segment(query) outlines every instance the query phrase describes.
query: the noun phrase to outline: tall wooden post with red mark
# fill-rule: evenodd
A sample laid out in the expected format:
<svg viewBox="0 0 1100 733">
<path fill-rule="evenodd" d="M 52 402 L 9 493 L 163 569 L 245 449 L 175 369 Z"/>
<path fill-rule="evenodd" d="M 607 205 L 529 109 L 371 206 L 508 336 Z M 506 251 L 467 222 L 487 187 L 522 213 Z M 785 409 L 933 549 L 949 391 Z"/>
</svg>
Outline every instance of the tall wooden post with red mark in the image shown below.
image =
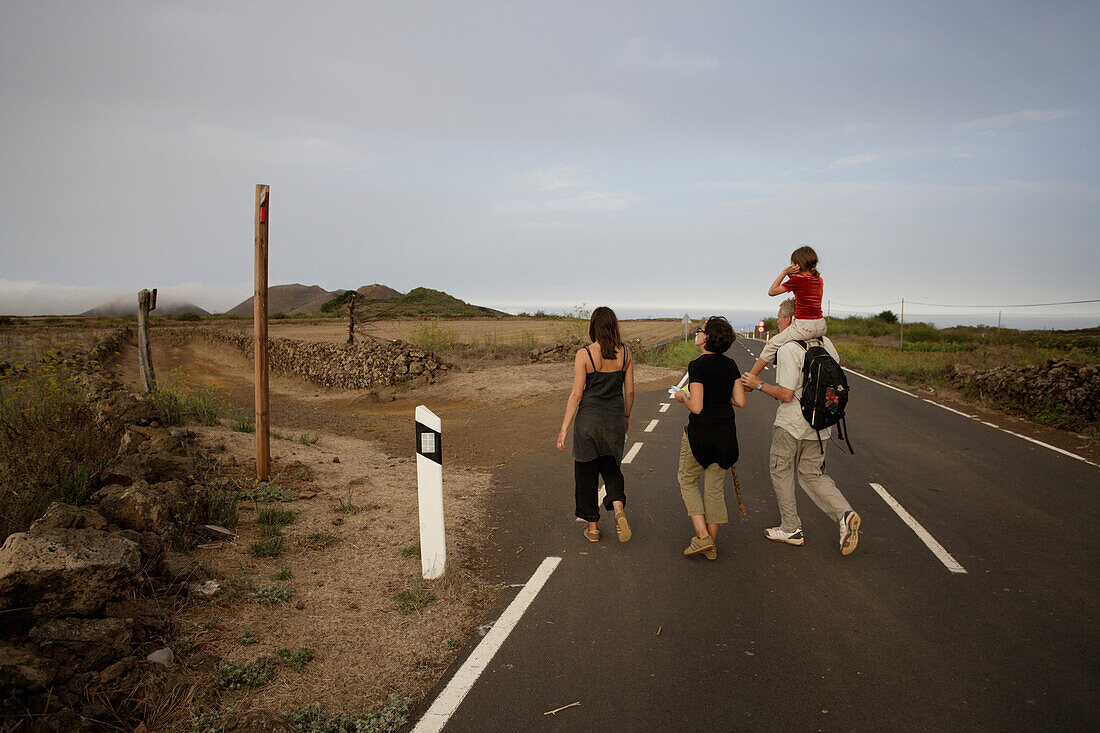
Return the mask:
<svg viewBox="0 0 1100 733">
<path fill-rule="evenodd" d="M 263 482 L 269 479 L 270 465 L 269 404 L 267 350 L 268 322 L 268 236 L 269 212 L 269 185 L 257 184 L 256 189 L 255 226 L 255 277 L 254 310 L 255 388 L 255 429 L 257 441 L 257 478 Z"/>
</svg>

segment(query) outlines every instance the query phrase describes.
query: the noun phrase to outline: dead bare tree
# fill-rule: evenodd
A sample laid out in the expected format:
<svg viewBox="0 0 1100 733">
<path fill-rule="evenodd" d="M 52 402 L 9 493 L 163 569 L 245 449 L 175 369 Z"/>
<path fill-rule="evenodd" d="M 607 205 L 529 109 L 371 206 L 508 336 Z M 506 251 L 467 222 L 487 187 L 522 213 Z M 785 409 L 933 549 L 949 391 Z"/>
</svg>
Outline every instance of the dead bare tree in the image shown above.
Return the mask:
<svg viewBox="0 0 1100 733">
<path fill-rule="evenodd" d="M 348 316 L 348 335 L 347 344 L 354 344 L 356 333 L 371 339 L 383 340 L 367 331 L 372 324 L 395 313 L 399 305 L 397 301 L 389 300 L 369 299 L 354 290 L 348 290 L 335 297 L 321 307 L 322 312 L 336 312 L 343 311 Z"/>
</svg>

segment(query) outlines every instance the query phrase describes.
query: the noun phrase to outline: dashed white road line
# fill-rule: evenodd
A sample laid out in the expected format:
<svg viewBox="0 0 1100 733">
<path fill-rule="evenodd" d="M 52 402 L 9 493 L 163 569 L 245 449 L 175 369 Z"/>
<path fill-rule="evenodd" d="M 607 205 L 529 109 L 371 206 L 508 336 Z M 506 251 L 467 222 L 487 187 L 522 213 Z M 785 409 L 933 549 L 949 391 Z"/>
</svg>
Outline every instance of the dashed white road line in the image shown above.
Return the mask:
<svg viewBox="0 0 1100 733">
<path fill-rule="evenodd" d="M 414 733 L 436 733 L 444 727 L 479 677 L 561 561 L 561 557 L 547 557 L 464 663 L 413 729 Z"/>
<path fill-rule="evenodd" d="M 933 536 L 879 484 L 875 483 L 869 484 L 895 512 L 917 535 L 936 556 L 952 573 L 963 574 L 967 573 L 966 569 L 954 559 Z"/>
<path fill-rule="evenodd" d="M 666 412 L 669 408 L 670 407 L 670 403 L 660 403 L 660 405 L 659 412 L 662 413 Z"/>
<path fill-rule="evenodd" d="M 647 433 L 652 432 L 655 427 L 659 424 L 659 420 L 655 419 L 650 421 L 650 422 L 644 430 Z"/>
<path fill-rule="evenodd" d="M 627 464 L 631 463 L 638 453 L 644 443 L 636 442 L 629 450 L 622 460 L 621 464 Z"/>
</svg>

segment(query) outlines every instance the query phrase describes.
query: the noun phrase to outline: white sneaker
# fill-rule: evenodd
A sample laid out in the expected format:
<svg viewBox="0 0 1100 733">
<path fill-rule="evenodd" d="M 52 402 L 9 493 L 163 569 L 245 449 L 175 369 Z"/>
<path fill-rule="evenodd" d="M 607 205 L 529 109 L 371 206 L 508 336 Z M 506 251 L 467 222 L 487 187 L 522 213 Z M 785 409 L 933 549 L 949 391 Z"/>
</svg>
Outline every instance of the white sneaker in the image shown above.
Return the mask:
<svg viewBox="0 0 1100 733">
<path fill-rule="evenodd" d="M 767 539 L 794 545 L 804 545 L 804 537 L 801 527 L 791 532 L 785 532 L 779 526 L 765 529 L 765 535 Z"/>
<path fill-rule="evenodd" d="M 857 512 L 851 511 L 847 511 L 839 522 L 840 526 L 840 537 L 839 544 L 842 555 L 849 555 L 855 550 L 858 543 L 859 535 L 858 531 L 861 524 L 861 519 Z"/>
</svg>

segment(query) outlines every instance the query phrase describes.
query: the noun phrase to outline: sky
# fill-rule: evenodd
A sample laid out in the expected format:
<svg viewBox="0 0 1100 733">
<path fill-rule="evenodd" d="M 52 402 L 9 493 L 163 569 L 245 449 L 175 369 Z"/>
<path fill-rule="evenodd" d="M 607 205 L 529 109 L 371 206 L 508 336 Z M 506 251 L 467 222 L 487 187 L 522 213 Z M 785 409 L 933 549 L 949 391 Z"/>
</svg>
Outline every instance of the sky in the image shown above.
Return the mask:
<svg viewBox="0 0 1100 733">
<path fill-rule="evenodd" d="M 943 322 L 971 314 L 1085 319 L 1080 325 L 1100 325 L 1100 303 L 1014 308 L 1006 306 L 1100 299 L 1100 2 L 885 2 L 666 2 L 377 2 L 68 2 L 0 0 L 0 314 L 73 313 L 146 287 L 218 312 L 252 295 L 255 185 L 271 185 L 269 281 L 350 288 L 377 282 L 405 291 L 425 285 L 469 301 L 516 311 L 607 305 L 633 315 L 776 309 L 767 289 L 798 245 L 815 247 L 832 313 L 896 310 L 940 314 Z"/>
</svg>

